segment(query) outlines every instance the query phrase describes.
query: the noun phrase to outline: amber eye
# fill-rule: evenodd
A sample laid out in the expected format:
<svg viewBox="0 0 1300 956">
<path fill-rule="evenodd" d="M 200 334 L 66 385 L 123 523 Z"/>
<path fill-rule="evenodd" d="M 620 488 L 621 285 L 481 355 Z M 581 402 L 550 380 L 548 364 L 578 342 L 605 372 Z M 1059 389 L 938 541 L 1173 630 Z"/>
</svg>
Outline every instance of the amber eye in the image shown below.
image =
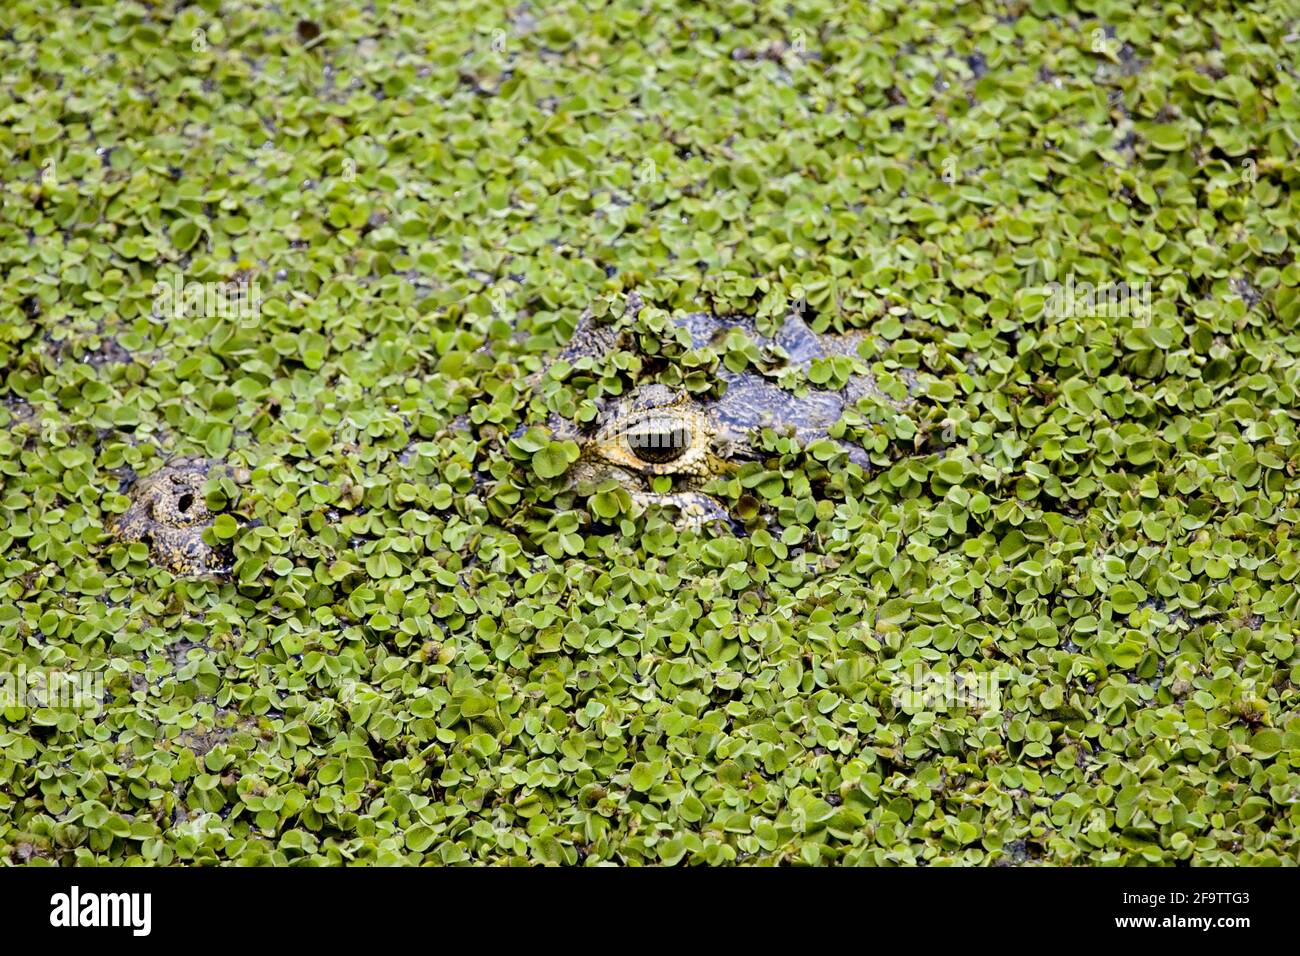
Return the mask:
<svg viewBox="0 0 1300 956">
<path fill-rule="evenodd" d="M 663 464 L 681 457 L 690 445 L 691 434 L 687 426 L 671 423 L 647 422 L 627 433 L 627 443 L 635 455 L 643 461 L 654 464 Z"/>
</svg>

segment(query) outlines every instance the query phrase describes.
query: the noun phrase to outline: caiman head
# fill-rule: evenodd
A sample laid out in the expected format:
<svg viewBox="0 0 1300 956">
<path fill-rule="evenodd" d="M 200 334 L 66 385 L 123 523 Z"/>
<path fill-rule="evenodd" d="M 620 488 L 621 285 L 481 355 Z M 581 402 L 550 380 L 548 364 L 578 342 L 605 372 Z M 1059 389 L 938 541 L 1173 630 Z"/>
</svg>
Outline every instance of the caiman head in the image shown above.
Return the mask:
<svg viewBox="0 0 1300 956">
<path fill-rule="evenodd" d="M 726 456 L 733 438 L 709 408 L 686 393 L 658 383 L 640 386 L 627 397 L 603 409 L 594 430 L 576 437 L 582 453 L 570 472 L 572 481 L 597 483 L 613 477 L 638 503 L 665 505 L 678 509 L 681 524 L 696 526 L 712 520 L 729 521 L 729 516 L 719 503 L 699 490 L 708 480 L 732 473 L 737 465 Z M 673 478 L 673 491 L 655 491 L 655 479 L 662 476 Z"/>
</svg>

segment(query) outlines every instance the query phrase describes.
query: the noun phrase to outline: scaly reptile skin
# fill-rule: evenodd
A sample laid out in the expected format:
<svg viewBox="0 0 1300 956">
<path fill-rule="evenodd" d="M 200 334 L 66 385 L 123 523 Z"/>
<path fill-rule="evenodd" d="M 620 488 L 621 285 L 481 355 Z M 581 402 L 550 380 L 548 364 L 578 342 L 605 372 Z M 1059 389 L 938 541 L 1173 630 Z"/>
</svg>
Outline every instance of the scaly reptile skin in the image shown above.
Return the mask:
<svg viewBox="0 0 1300 956">
<path fill-rule="evenodd" d="M 177 574 L 199 574 L 219 570 L 214 549 L 202 539 L 203 530 L 211 526 L 213 518 L 201 493 L 202 484 L 224 466 L 219 461 L 194 457 L 174 458 L 159 470 L 137 481 L 130 490 L 131 506 L 110 526 L 110 533 L 119 540 L 144 543 L 149 546 L 153 559 Z"/>
<path fill-rule="evenodd" d="M 881 392 L 871 375 L 852 375 L 842 390 L 813 388 L 799 397 L 756 371 L 735 372 L 720 365 L 719 376 L 727 384 L 720 398 L 703 398 L 657 383 L 641 384 L 619 400 L 601 400 L 596 422 L 582 428 L 557 415 L 547 422 L 555 436 L 576 441 L 582 455 L 568 472 L 571 484 L 596 483 L 613 477 L 641 505 L 657 504 L 677 508 L 681 525 L 693 526 L 730 519 L 720 502 L 701 491 L 706 481 L 733 472 L 740 463 L 764 457 L 753 441 L 757 431 L 767 427 L 790 435 L 803 445 L 828 436 L 828 429 L 863 396 L 873 396 L 901 410 L 911 403 L 910 397 L 897 400 Z M 752 319 L 693 313 L 676 318 L 675 324 L 688 332 L 692 349 L 719 344 L 730 331 L 738 329 L 762 349 L 779 348 L 790 366 L 806 368 L 813 360 L 838 355 L 854 356 L 866 333 L 816 334 L 798 315 L 791 315 L 774 337 L 761 336 Z M 598 326 L 584 313 L 571 340 L 549 365 L 561 360 L 571 363 L 585 356 L 599 358 L 623 344 L 619 335 L 607 326 Z M 853 443 L 839 442 L 852 461 L 867 469 L 872 465 L 866 451 Z M 668 493 L 654 491 L 651 482 L 656 476 L 672 476 L 675 488 Z M 910 393 L 916 382 L 911 372 L 899 373 Z M 640 301 L 633 296 L 628 308 L 639 309 Z"/>
</svg>

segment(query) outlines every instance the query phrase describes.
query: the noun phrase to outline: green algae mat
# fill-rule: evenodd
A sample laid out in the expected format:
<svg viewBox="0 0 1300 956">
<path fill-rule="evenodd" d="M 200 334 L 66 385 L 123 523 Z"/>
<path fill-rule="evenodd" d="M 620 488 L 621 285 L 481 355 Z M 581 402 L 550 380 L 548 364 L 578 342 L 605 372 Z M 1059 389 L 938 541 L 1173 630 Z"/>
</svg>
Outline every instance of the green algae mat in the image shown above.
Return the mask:
<svg viewBox="0 0 1300 956">
<path fill-rule="evenodd" d="M 14 864 L 655 864 L 1202 865 L 1295 863 L 1299 843 L 1300 273 L 1292 244 L 1300 241 L 1300 6 L 1293 2 L 716 3 L 116 2 L 9 1 L 0 13 L 0 856 Z M 609 476 L 575 483 L 584 425 L 647 382 L 702 400 L 743 372 L 807 398 L 868 374 L 885 394 L 850 401 L 822 439 L 797 442 L 777 416 L 701 490 L 729 519 L 692 524 Z M 855 336 L 856 350 L 799 365 L 770 341 L 795 320 L 817 334 Z M 691 342 L 683 315 L 740 316 L 753 329 Z M 581 326 L 613 346 L 559 356 Z M 676 477 L 656 475 L 650 493 L 672 494 Z"/>
</svg>

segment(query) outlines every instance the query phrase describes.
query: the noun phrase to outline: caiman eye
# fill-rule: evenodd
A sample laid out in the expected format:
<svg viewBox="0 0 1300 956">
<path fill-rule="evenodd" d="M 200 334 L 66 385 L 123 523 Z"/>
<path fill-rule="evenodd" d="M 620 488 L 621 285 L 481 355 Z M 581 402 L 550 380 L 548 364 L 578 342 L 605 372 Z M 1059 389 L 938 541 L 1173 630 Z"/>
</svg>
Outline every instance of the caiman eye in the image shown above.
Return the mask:
<svg viewBox="0 0 1300 956">
<path fill-rule="evenodd" d="M 690 429 L 682 424 L 647 422 L 628 432 L 626 438 L 629 447 L 636 456 L 647 463 L 662 464 L 670 462 L 682 456 L 691 443 Z"/>
</svg>

